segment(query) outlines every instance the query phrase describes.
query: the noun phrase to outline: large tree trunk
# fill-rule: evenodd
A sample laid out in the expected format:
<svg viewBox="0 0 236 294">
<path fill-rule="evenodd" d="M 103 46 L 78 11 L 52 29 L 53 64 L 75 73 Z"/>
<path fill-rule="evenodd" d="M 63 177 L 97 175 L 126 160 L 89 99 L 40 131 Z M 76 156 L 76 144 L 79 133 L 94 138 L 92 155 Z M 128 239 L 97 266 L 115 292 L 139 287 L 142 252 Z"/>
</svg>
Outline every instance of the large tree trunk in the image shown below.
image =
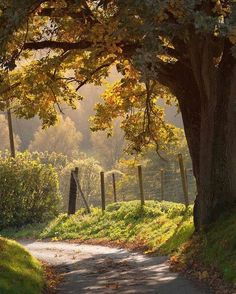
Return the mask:
<svg viewBox="0 0 236 294">
<path fill-rule="evenodd" d="M 182 61 L 178 62 L 170 69 L 168 77 L 168 84 L 164 78 L 162 83 L 169 87 L 176 96 L 178 100 L 183 119 L 185 132 L 192 160 L 194 175 L 196 179 L 197 189 L 197 194 L 194 209 L 194 220 L 196 231 L 207 228 L 211 223 L 218 219 L 221 214 L 236 202 L 236 63 L 231 53 L 231 44 L 225 41 L 223 53 L 219 64 L 215 65 L 215 43 L 207 40 L 202 40 L 197 38 L 192 40 L 192 48 L 190 48 L 190 62 L 187 66 Z"/>
<path fill-rule="evenodd" d="M 224 55 L 215 76 L 211 82 L 210 87 L 214 87 L 208 97 L 207 95 L 207 101 L 202 105 L 201 114 L 200 156 L 200 174 L 198 190 L 199 194 L 199 211 L 196 226 L 197 229 L 203 229 L 213 222 L 226 210 L 236 202 L 236 183 L 235 179 L 236 173 L 236 114 L 235 110 L 236 96 L 236 70 L 235 61 L 232 57 L 228 49 Z"/>
<path fill-rule="evenodd" d="M 232 54 L 231 47 L 233 46 L 227 41 L 217 43 L 214 39 L 193 34 L 191 39 L 188 45 L 189 52 L 185 55 L 189 57 L 179 61 L 166 67 L 167 71 L 163 71 L 158 77 L 160 82 L 171 90 L 178 100 L 183 119 L 184 127 L 190 153 L 192 159 L 194 175 L 196 179 L 197 189 L 197 194 L 194 207 L 194 223 L 197 231 L 205 229 L 230 207 L 236 203 L 236 61 Z"/>
<path fill-rule="evenodd" d="M 209 46 L 204 50 L 206 61 L 204 65 L 204 55 L 201 60 L 202 64 L 200 69 L 197 73 L 198 68 L 193 66 L 192 73 L 188 71 L 188 77 L 185 77 L 185 83 L 184 91 L 176 92 L 183 118 L 184 126 L 189 148 L 193 163 L 194 174 L 196 178 L 197 188 L 198 194 L 196 198 L 194 210 L 194 220 L 196 231 L 207 228 L 213 222 L 226 210 L 236 202 L 236 63 L 231 54 L 230 46 L 226 46 L 220 63 L 217 68 L 212 65 L 208 49 L 210 52 Z M 201 62 L 196 57 L 196 65 Z"/>
</svg>

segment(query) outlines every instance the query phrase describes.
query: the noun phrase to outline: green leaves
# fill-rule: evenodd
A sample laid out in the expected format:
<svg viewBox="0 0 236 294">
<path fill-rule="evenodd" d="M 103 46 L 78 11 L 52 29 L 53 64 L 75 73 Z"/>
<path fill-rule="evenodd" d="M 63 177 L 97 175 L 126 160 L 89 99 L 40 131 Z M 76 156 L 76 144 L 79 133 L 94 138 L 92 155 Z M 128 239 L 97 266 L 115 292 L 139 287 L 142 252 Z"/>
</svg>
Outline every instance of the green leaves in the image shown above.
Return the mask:
<svg viewBox="0 0 236 294">
<path fill-rule="evenodd" d="M 92 124 L 91 131 L 103 130 L 107 130 L 109 134 L 112 130 L 112 120 L 119 117 L 121 118 L 121 128 L 123 129 L 125 138 L 129 143 L 127 150 L 130 153 L 139 152 L 149 144 L 155 144 L 156 146 L 163 145 L 164 142 L 167 143 L 172 140 L 172 126 L 164 123 L 164 110 L 156 104 L 159 98 L 164 98 L 169 104 L 172 98 L 164 88 L 157 84 L 152 86 L 152 92 L 150 93 L 150 97 L 147 97 L 147 92 L 143 83 L 137 83 L 137 81 L 129 76 L 134 76 L 137 74 L 127 60 L 125 68 L 127 77 L 114 84 L 109 86 L 102 96 L 104 103 L 100 103 L 96 105 L 96 115 L 91 120 Z"/>
<path fill-rule="evenodd" d="M 26 154 L 21 154 L 19 153 L 15 159 L 5 156 L 0 156 L 0 184 L 1 188 L 0 207 L 2 213 L 0 221 L 0 228 L 17 225 L 20 226 L 29 223 L 38 222 L 42 222 L 57 214 L 59 201 L 60 200 L 59 185 L 57 175 L 52 166 L 42 164 L 37 160 L 33 160 Z"/>
<path fill-rule="evenodd" d="M 9 29 L 1 25 L 0 36 L 4 48 L 0 62 L 4 68 L 12 69 L 8 81 L 3 72 L 3 81 L 0 81 L 0 90 L 11 88 L 9 92 L 0 99 L 4 101 L 10 100 L 14 112 L 18 117 L 30 118 L 37 115 L 41 118 L 44 127 L 51 125 L 56 123 L 61 104 L 66 104 L 73 108 L 77 106 L 76 102 L 82 98 L 77 92 L 84 85 L 90 83 L 101 86 L 108 76 L 111 66 L 116 65 L 117 69 L 122 76 L 121 81 L 111 87 L 109 86 L 103 95 L 104 103 L 96 106 L 97 114 L 93 121 L 92 130 L 108 130 L 111 134 L 112 118 L 123 117 L 122 127 L 126 132 L 126 138 L 130 140 L 133 149 L 141 150 L 150 141 L 158 144 L 162 137 L 167 138 L 167 133 L 171 133 L 170 127 L 164 124 L 164 113 L 157 105 L 157 98 L 164 97 L 168 103 L 175 103 L 173 96 L 181 92 L 182 86 L 175 74 L 174 68 L 178 74 L 181 68 L 193 69 L 193 60 L 191 54 L 203 48 L 204 40 L 212 40 L 211 46 L 216 48 L 217 54 L 212 61 L 213 66 L 217 66 L 222 55 L 222 38 L 236 44 L 235 29 L 236 23 L 234 2 L 220 0 L 203 2 L 196 0 L 151 0 L 147 1 L 133 0 L 123 1 L 119 0 L 101 1 L 67 1 L 68 6 L 62 1 L 41 1 L 28 1 L 3 1 L 1 6 L 0 23 L 9 23 Z M 149 84 L 153 85 L 149 99 L 145 86 Z M 40 50 L 34 55 L 27 48 L 33 50 Z M 0 104 L 1 109 L 7 106 L 4 102 Z M 17 87 L 11 87 L 19 82 Z"/>
</svg>

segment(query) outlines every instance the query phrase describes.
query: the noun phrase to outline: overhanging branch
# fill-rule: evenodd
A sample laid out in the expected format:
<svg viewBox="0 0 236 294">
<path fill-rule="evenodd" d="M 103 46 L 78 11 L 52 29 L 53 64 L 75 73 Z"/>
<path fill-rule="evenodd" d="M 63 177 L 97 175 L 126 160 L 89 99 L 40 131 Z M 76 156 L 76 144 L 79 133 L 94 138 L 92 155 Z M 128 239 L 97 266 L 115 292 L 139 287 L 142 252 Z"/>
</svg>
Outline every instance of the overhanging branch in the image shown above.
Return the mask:
<svg viewBox="0 0 236 294">
<path fill-rule="evenodd" d="M 78 42 L 65 42 L 55 41 L 45 40 L 47 41 L 31 42 L 26 42 L 23 47 L 23 49 L 35 50 L 39 50 L 48 48 L 57 49 L 62 49 L 66 51 L 70 50 L 74 50 L 78 49 L 82 50 L 87 49 L 93 44 L 91 42 L 86 40 L 82 40 Z"/>
<path fill-rule="evenodd" d="M 80 81 L 78 86 L 76 87 L 76 91 L 77 91 L 83 86 L 88 83 L 93 76 L 95 74 L 104 68 L 108 67 L 116 60 L 111 60 L 113 61 L 103 64 L 95 69 L 95 70 L 90 73 L 89 77 L 87 77 L 84 81 Z"/>
<path fill-rule="evenodd" d="M 87 40 L 83 40 L 76 42 L 58 41 L 44 40 L 46 41 L 41 41 L 33 42 L 35 41 L 27 42 L 25 43 L 23 49 L 25 50 L 29 49 L 30 50 L 39 50 L 48 48 L 55 49 L 62 49 L 66 51 L 69 50 L 76 50 L 78 49 L 83 50 L 87 49 L 93 45 L 93 42 Z M 132 43 L 124 41 L 119 43 L 115 45 L 123 49 L 126 53 L 129 52 L 134 51 L 142 46 L 139 45 L 141 44 L 136 43 Z"/>
<path fill-rule="evenodd" d="M 16 82 L 15 84 L 11 85 L 0 91 L 0 96 L 1 96 L 7 93 L 17 87 L 22 83 L 20 82 Z"/>
</svg>

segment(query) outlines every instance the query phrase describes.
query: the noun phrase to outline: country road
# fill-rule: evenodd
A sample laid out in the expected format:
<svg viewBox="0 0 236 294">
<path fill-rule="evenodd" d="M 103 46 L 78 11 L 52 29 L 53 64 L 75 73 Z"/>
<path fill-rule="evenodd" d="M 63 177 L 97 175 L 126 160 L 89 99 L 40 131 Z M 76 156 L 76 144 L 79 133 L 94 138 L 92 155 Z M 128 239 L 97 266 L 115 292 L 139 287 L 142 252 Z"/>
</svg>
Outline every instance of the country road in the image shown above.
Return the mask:
<svg viewBox="0 0 236 294">
<path fill-rule="evenodd" d="M 138 293 L 175 294 L 206 294 L 211 293 L 207 290 L 198 288 L 194 283 L 175 273 L 170 272 L 166 261 L 166 257 L 152 257 L 146 256 L 136 253 L 132 253 L 122 249 L 118 249 L 101 246 L 73 244 L 64 242 L 20 241 L 35 257 L 52 265 L 62 274 L 63 278 L 62 282 L 58 287 L 58 293 L 72 294 L 115 293 Z"/>
</svg>

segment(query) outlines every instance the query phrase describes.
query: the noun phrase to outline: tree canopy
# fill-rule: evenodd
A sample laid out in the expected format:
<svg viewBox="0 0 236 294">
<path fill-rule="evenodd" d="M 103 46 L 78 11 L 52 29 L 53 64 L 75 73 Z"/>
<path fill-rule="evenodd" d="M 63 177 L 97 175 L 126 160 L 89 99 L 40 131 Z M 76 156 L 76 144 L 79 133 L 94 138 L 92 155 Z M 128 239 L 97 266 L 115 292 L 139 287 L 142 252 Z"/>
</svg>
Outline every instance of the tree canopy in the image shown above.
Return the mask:
<svg viewBox="0 0 236 294">
<path fill-rule="evenodd" d="M 15 113 L 24 117 L 40 116 L 45 126 L 55 123 L 62 102 L 75 108 L 77 99 L 81 98 L 78 94 L 78 90 L 87 83 L 101 84 L 108 75 L 110 68 L 115 66 L 122 78 L 104 93 L 104 105 L 98 105 L 94 128 L 99 129 L 110 128 L 112 118 L 123 116 L 123 127 L 127 136 L 134 144 L 134 149 L 140 150 L 143 146 L 151 142 L 158 144 L 160 140 L 170 140 L 172 133 L 171 127 L 165 124 L 162 111 L 157 104 L 157 99 L 162 96 L 169 103 L 176 103 L 176 97 L 181 112 L 198 188 L 198 194 L 195 207 L 195 223 L 197 228 L 202 228 L 217 218 L 221 209 L 236 200 L 236 185 L 232 185 L 236 169 L 234 157 L 236 146 L 235 92 L 236 64 L 234 60 L 236 36 L 235 1 L 219 0 L 214 1 L 204 0 L 186 0 L 176 1 L 170 0 L 150 1 L 132 0 L 125 1 L 117 0 L 101 0 L 97 1 L 81 0 L 33 1 L 35 0 L 19 1 L 1 1 L 0 12 L 1 81 L 0 85 L 1 109 L 11 106 Z"/>
</svg>

